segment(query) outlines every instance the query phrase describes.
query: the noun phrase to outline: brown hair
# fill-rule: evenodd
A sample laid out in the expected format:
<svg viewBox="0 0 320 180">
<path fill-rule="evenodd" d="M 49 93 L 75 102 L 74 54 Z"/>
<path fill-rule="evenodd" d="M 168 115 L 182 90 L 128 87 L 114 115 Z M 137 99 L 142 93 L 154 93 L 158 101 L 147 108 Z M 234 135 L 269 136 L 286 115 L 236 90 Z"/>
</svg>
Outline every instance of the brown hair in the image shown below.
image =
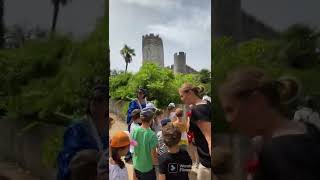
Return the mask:
<svg viewBox="0 0 320 180">
<path fill-rule="evenodd" d="M 268 100 L 271 106 L 280 112 L 285 113 L 286 105 L 290 102 L 296 97 L 300 90 L 300 87 L 297 81 L 293 79 L 283 78 L 277 80 L 273 80 L 267 76 L 267 74 L 262 70 L 258 68 L 254 67 L 250 67 L 248 68 L 244 68 L 238 69 L 232 72 L 227 78 L 224 83 L 220 86 L 219 91 L 220 96 L 232 96 L 238 98 L 245 99 L 254 92 L 257 91 L 264 95 Z"/>
<path fill-rule="evenodd" d="M 125 167 L 125 164 L 121 158 L 119 154 L 119 151 L 124 150 L 126 147 L 127 149 L 127 146 L 125 147 L 118 148 L 110 147 L 111 149 L 111 156 L 115 163 L 122 169 Z"/>
<path fill-rule="evenodd" d="M 184 83 L 181 87 L 180 89 L 179 87 L 179 91 L 187 92 L 191 91 L 197 96 L 200 98 L 202 98 L 203 93 L 204 91 L 204 87 L 202 86 L 193 86 L 192 84 L 188 83 Z"/>
<path fill-rule="evenodd" d="M 140 113 L 136 114 L 132 116 L 132 120 L 135 120 L 140 118 L 140 114 L 138 114 Z"/>
<path fill-rule="evenodd" d="M 160 109 L 156 109 L 155 113 L 155 117 L 159 116 L 165 113 L 164 112 L 164 111 Z"/>
<path fill-rule="evenodd" d="M 153 119 L 153 117 L 148 117 L 140 116 L 141 122 L 148 123 L 150 123 Z"/>
<path fill-rule="evenodd" d="M 175 145 L 179 144 L 179 143 L 181 139 L 181 131 L 171 123 L 168 123 L 167 125 L 163 127 L 162 132 L 163 138 L 163 142 L 164 142 L 166 146 L 171 147 L 175 146 Z"/>
<path fill-rule="evenodd" d="M 176 112 L 176 116 L 179 117 L 183 117 L 183 110 L 181 108 L 177 108 L 175 112 Z"/>
</svg>

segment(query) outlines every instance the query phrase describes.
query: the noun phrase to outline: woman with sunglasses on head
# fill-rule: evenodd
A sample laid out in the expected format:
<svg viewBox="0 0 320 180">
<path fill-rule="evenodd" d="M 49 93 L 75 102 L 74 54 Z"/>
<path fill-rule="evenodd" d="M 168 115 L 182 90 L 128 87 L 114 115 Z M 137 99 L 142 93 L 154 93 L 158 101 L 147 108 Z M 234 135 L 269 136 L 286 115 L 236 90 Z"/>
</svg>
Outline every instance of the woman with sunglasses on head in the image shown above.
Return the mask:
<svg viewBox="0 0 320 180">
<path fill-rule="evenodd" d="M 132 115 L 131 115 L 133 110 L 138 109 L 142 110 L 142 109 L 146 107 L 147 103 L 146 94 L 146 90 L 142 88 L 139 88 L 137 91 L 137 97 L 130 102 L 129 105 L 127 113 L 127 118 L 128 130 L 130 130 L 130 125 L 132 122 Z"/>
<path fill-rule="evenodd" d="M 197 150 L 199 157 L 199 163 L 200 161 L 197 177 L 198 180 L 211 180 L 211 128 L 212 114 L 210 102 L 202 100 L 202 92 L 204 91 L 203 87 L 197 87 L 185 82 L 179 90 L 179 94 L 181 99 L 184 104 L 188 105 L 192 105 L 190 117 L 190 124 L 189 129 L 193 132 L 196 146 L 197 146 Z"/>
<path fill-rule="evenodd" d="M 255 68 L 247 68 L 236 71 L 229 75 L 225 81 L 220 87 L 219 96 L 228 121 L 233 128 L 237 129 L 240 133 L 252 137 L 261 136 L 262 140 L 260 143 L 257 158 L 257 162 L 254 167 L 253 180 L 315 180 L 320 179 L 319 167 L 320 157 L 320 148 L 319 133 L 314 126 L 292 121 L 288 118 L 287 112 L 288 103 L 292 101 L 297 95 L 300 89 L 298 84 L 295 80 L 291 79 L 274 80 L 268 77 L 262 70 Z"/>
</svg>

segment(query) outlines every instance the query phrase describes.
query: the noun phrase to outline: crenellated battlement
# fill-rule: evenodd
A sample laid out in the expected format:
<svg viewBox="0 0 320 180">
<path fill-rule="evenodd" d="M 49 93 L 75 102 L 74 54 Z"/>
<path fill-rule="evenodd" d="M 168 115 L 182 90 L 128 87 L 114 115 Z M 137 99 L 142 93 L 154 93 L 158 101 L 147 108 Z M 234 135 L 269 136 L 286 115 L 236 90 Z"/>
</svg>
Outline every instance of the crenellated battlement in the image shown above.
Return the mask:
<svg viewBox="0 0 320 180">
<path fill-rule="evenodd" d="M 164 67 L 164 56 L 163 43 L 161 37 L 157 34 L 156 36 L 154 33 L 150 33 L 142 36 L 142 46 L 143 62 L 147 61 L 151 61 L 157 63 L 161 66 Z"/>
<path fill-rule="evenodd" d="M 174 57 L 182 56 L 186 56 L 186 53 L 184 52 L 176 52 L 178 53 L 174 53 Z"/>
<path fill-rule="evenodd" d="M 150 33 L 150 34 L 143 35 L 142 38 L 145 39 L 151 38 L 154 39 L 161 39 L 159 35 L 160 34 L 156 34 L 156 36 L 154 33 Z"/>
</svg>

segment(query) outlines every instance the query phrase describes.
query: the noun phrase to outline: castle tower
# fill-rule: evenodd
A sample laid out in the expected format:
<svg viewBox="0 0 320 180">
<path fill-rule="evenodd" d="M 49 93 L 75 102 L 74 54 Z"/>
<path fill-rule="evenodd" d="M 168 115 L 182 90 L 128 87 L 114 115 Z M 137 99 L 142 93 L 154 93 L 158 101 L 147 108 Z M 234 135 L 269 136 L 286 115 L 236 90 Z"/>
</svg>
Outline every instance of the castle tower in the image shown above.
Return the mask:
<svg viewBox="0 0 320 180">
<path fill-rule="evenodd" d="M 178 52 L 180 53 L 175 53 L 174 56 L 174 71 L 175 75 L 177 73 L 186 73 L 186 53 L 182 52 Z"/>
<path fill-rule="evenodd" d="M 159 64 L 162 67 L 164 67 L 164 55 L 163 44 L 162 39 L 158 36 L 160 35 L 155 35 L 151 33 L 151 34 L 143 36 L 142 37 L 142 47 L 143 63 L 149 61 Z"/>
<path fill-rule="evenodd" d="M 237 40 L 241 39 L 241 18 L 242 14 L 241 7 L 241 0 L 214 0 L 213 2 L 212 0 L 213 6 L 213 28 L 212 26 L 213 32 L 213 37 L 215 38 L 219 38 L 223 36 L 230 36 L 235 39 Z"/>
</svg>

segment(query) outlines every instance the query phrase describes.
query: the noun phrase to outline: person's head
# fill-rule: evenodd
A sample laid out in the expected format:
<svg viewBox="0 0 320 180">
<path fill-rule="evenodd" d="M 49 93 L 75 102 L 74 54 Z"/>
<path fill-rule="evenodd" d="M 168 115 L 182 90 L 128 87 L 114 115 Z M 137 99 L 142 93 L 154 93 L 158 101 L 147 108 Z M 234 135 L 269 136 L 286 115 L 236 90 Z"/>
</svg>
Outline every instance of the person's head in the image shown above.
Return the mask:
<svg viewBox="0 0 320 180">
<path fill-rule="evenodd" d="M 148 104 L 147 102 L 145 109 L 147 109 L 151 110 L 155 113 L 157 109 L 156 107 L 153 103 L 149 102 Z"/>
<path fill-rule="evenodd" d="M 154 112 L 152 110 L 148 109 L 142 109 L 142 111 L 140 113 L 140 117 L 142 124 L 146 124 L 150 125 L 152 121 L 154 116 Z"/>
<path fill-rule="evenodd" d="M 126 132 L 122 131 L 117 131 L 113 136 L 111 140 L 110 146 L 111 148 L 111 156 L 112 158 L 115 162 L 121 169 L 124 168 L 125 164 L 124 163 L 121 159 L 121 157 L 126 155 L 128 152 L 130 144 L 130 140 L 129 136 Z"/>
<path fill-rule="evenodd" d="M 97 85 L 92 91 L 92 93 L 89 99 L 89 103 L 87 111 L 87 114 L 96 119 L 102 120 L 106 120 L 107 108 L 107 92 L 108 94 L 107 86 L 103 85 Z"/>
<path fill-rule="evenodd" d="M 140 99 L 144 99 L 146 96 L 146 90 L 142 88 L 139 88 L 137 91 L 137 98 Z"/>
<path fill-rule="evenodd" d="M 251 136 L 264 135 L 274 128 L 275 124 L 286 119 L 285 112 L 287 105 L 286 103 L 290 101 L 298 92 L 298 83 L 294 81 L 289 82 L 282 80 L 271 80 L 262 70 L 255 68 L 248 68 L 246 69 L 240 69 L 230 74 L 222 85 L 220 85 L 219 92 L 219 97 L 228 122 L 230 122 L 232 127 L 236 128 L 242 133 Z"/>
<path fill-rule="evenodd" d="M 70 172 L 70 180 L 96 180 L 97 178 L 97 169 L 99 157 L 98 152 L 95 150 L 91 150 L 87 149 L 89 150 L 83 150 L 77 153 L 76 154 L 72 159 L 69 166 Z"/>
<path fill-rule="evenodd" d="M 175 106 L 176 107 L 174 103 L 169 103 L 168 107 L 167 108 L 169 112 L 171 112 L 175 110 Z"/>
<path fill-rule="evenodd" d="M 141 110 L 139 109 L 134 109 L 131 114 L 132 116 L 132 120 L 137 123 L 140 123 L 141 122 L 140 118 L 140 114 Z"/>
<path fill-rule="evenodd" d="M 183 110 L 181 108 L 177 108 L 175 111 L 176 115 L 176 117 L 181 118 L 183 117 Z"/>
<path fill-rule="evenodd" d="M 156 109 L 155 114 L 155 119 L 158 121 L 162 119 L 163 119 L 164 114 L 163 110 L 159 109 Z"/>
<path fill-rule="evenodd" d="M 204 92 L 204 88 L 201 86 L 193 86 L 192 84 L 186 83 L 184 84 L 183 84 L 179 90 L 179 94 L 182 102 L 187 105 L 194 104 L 199 100 L 201 100 L 203 92 Z"/>
<path fill-rule="evenodd" d="M 168 148 L 177 147 L 181 139 L 181 132 L 178 127 L 175 126 L 171 123 L 169 123 L 162 128 L 163 141 Z"/>
<path fill-rule="evenodd" d="M 172 121 L 168 118 L 164 118 L 166 119 L 163 119 L 160 121 L 161 125 L 162 128 L 167 125 L 167 124 L 171 122 Z"/>
</svg>

